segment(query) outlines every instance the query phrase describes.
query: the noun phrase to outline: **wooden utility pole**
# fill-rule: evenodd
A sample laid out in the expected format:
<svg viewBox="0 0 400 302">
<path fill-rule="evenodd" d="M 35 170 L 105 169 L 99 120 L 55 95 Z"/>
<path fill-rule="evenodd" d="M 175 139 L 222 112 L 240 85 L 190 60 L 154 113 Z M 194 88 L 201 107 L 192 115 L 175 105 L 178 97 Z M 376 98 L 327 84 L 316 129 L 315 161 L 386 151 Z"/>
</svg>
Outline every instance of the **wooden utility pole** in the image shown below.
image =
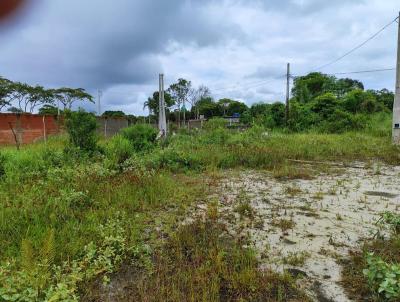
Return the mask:
<svg viewBox="0 0 400 302">
<path fill-rule="evenodd" d="M 285 117 L 286 125 L 288 125 L 289 119 L 289 109 L 290 111 L 289 107 L 290 91 L 290 63 L 287 63 L 287 79 L 286 96 L 286 106 Z"/>
<path fill-rule="evenodd" d="M 395 90 L 395 98 L 393 108 L 393 143 L 397 145 L 400 145 L 400 11 L 399 13 L 399 17 L 397 20 L 398 24 L 399 22 L 398 30 L 398 34 L 397 55 L 396 81 Z"/>
</svg>

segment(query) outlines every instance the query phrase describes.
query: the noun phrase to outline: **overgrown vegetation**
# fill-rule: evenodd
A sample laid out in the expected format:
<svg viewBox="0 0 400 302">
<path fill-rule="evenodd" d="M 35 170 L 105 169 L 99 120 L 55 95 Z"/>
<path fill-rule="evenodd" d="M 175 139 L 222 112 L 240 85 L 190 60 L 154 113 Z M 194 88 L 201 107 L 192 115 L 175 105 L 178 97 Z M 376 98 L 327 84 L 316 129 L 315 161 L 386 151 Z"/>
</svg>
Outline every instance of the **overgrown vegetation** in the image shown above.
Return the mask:
<svg viewBox="0 0 400 302">
<path fill-rule="evenodd" d="M 399 301 L 400 297 L 400 238 L 398 230 L 400 218 L 400 214 L 390 213 L 387 212 L 382 214 L 378 222 L 381 230 L 377 235 L 376 239 L 366 242 L 361 251 L 357 251 L 353 252 L 350 264 L 347 264 L 344 271 L 344 283 L 347 289 L 352 296 L 363 301 L 387 301 Z M 381 231 L 390 231 L 387 238 Z"/>
<path fill-rule="evenodd" d="M 181 227 L 176 233 L 172 234 L 164 248 L 160 251 L 155 253 L 155 261 L 153 271 L 135 285 L 132 295 L 136 301 L 250 301 L 309 301 L 305 294 L 298 290 L 295 284 L 295 280 L 289 275 L 282 275 L 269 271 L 259 271 L 258 262 L 253 251 L 249 248 L 245 248 L 225 231 L 225 226 L 218 221 L 218 214 L 207 215 L 205 221 L 198 219 L 193 223 Z M 213 209 L 208 213 L 216 213 Z"/>
<path fill-rule="evenodd" d="M 212 219 L 183 227 L 177 233 L 169 232 L 171 237 L 166 247 L 154 254 L 143 246 L 159 240 L 156 236 L 155 227 L 176 229 L 177 222 L 188 206 L 205 194 L 210 186 L 204 177 L 220 169 L 245 167 L 267 170 L 281 178 L 311 177 L 313 172 L 298 169 L 292 160 L 339 160 L 343 162 L 357 160 L 372 161 L 379 160 L 397 165 L 400 161 L 399 149 L 391 144 L 388 127 L 374 133 L 348 132 L 341 134 L 300 133 L 296 134 L 268 130 L 261 126 L 254 126 L 244 131 L 228 130 L 221 119 L 210 121 L 202 130 L 181 132 L 168 138 L 163 144 L 156 142 L 157 130 L 145 125 L 135 125 L 109 140 L 96 140 L 94 116 L 83 111 L 70 113 L 66 126 L 70 136 L 53 138 L 47 142 L 25 146 L 19 151 L 4 147 L 0 154 L 0 242 L 1 282 L 5 284 L 1 298 L 6 301 L 40 301 L 50 296 L 55 301 L 69 301 L 62 297 L 69 295 L 71 301 L 76 301 L 85 289 L 82 285 L 94 278 L 101 278 L 107 283 L 109 273 L 117 269 L 123 260 L 145 255 L 149 265 L 137 293 L 143 295 L 143 291 L 158 283 L 163 293 L 172 293 L 169 301 L 190 300 L 205 300 L 208 294 L 216 301 L 260 301 L 263 294 L 272 301 L 304 301 L 302 295 L 293 288 L 293 281 L 286 276 L 259 272 L 253 253 L 239 245 L 228 243 L 220 225 Z M 253 217 L 255 213 L 245 197 L 236 211 L 245 219 Z M 277 221 L 276 226 L 287 232 L 292 226 L 289 221 Z M 114 231 L 112 235 L 104 235 L 109 224 Z M 179 260 L 182 266 L 174 268 L 172 264 Z M 161 282 L 160 276 L 171 276 L 168 280 Z M 79 149 L 78 153 L 64 151 Z M 159 301 L 155 294 L 152 300 Z"/>
</svg>

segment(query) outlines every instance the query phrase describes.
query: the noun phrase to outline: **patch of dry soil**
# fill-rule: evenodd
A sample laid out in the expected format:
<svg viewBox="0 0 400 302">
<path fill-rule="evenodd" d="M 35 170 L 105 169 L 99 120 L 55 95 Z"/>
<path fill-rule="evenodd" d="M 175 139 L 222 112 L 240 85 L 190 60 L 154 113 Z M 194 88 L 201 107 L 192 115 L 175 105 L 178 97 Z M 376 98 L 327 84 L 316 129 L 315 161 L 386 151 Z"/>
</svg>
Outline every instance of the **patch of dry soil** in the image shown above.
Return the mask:
<svg viewBox="0 0 400 302">
<path fill-rule="evenodd" d="M 268 173 L 252 171 L 236 172 L 227 172 L 218 193 L 210 198 L 218 199 L 220 210 L 226 218 L 229 231 L 239 236 L 249 233 L 252 239 L 251 245 L 255 247 L 264 268 L 271 268 L 278 271 L 287 271 L 305 276 L 300 283 L 316 301 L 328 301 L 343 302 L 350 301 L 340 284 L 341 278 L 341 268 L 336 259 L 347 256 L 349 249 L 356 247 L 361 240 L 370 237 L 376 230 L 375 222 L 382 211 L 398 211 L 400 207 L 400 167 L 382 166 L 370 168 L 358 163 L 352 168 L 337 168 L 333 174 L 325 173 L 310 180 L 296 180 L 284 181 L 276 180 Z M 200 209 L 205 207 L 200 205 Z"/>
</svg>

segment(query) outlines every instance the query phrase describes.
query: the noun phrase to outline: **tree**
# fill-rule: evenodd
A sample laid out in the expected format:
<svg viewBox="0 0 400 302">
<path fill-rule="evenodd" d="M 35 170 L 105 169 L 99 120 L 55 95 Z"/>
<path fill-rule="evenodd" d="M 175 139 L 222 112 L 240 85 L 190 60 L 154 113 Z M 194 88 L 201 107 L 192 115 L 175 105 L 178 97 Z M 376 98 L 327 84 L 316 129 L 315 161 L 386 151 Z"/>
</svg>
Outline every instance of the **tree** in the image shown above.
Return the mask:
<svg viewBox="0 0 400 302">
<path fill-rule="evenodd" d="M 32 87 L 27 84 L 19 82 L 14 82 L 10 84 L 9 102 L 11 103 L 15 100 L 19 106 L 17 107 L 20 111 L 25 112 L 30 100 L 32 89 Z"/>
<path fill-rule="evenodd" d="M 13 106 L 11 108 L 10 106 L 7 110 L 8 112 L 13 113 L 19 113 L 17 114 L 22 113 L 23 113 L 25 112 L 21 109 Z"/>
<path fill-rule="evenodd" d="M 270 106 L 271 106 L 270 104 L 262 103 L 255 103 L 257 104 L 253 104 L 250 109 L 251 116 L 256 117 L 261 116 L 267 114 L 268 111 Z"/>
<path fill-rule="evenodd" d="M 353 90 L 359 89 L 360 90 L 364 90 L 364 85 L 360 81 L 351 79 L 349 78 L 344 78 L 346 79 L 341 79 L 337 80 L 334 86 L 334 91 L 337 97 L 341 97 L 345 95 L 347 93 Z"/>
<path fill-rule="evenodd" d="M 49 104 L 45 104 L 44 106 L 39 109 L 38 113 L 41 115 L 58 115 L 59 108 L 58 110 L 58 108 L 54 106 Z"/>
<path fill-rule="evenodd" d="M 38 85 L 36 86 L 31 86 L 25 83 L 17 82 L 11 82 L 8 86 L 8 104 L 12 104 L 14 101 L 17 102 L 17 107 L 23 112 L 28 112 L 33 113 L 34 109 L 38 106 L 42 104 L 52 104 L 54 96 L 52 90 L 47 90 L 43 87 Z"/>
<path fill-rule="evenodd" d="M 385 106 L 388 110 L 392 111 L 393 109 L 394 97 L 394 93 L 386 89 L 382 89 L 382 90 L 370 90 L 366 91 L 369 92 L 373 94 L 378 103 L 379 103 Z"/>
<path fill-rule="evenodd" d="M 294 82 L 294 86 L 292 90 L 293 96 L 301 103 L 308 103 L 313 99 L 327 92 L 334 91 L 336 83 L 336 78 L 333 76 L 329 76 L 318 72 L 314 72 L 304 76 L 295 78 Z"/>
<path fill-rule="evenodd" d="M 267 117 L 269 116 L 272 123 L 272 124 L 266 126 L 272 127 L 270 128 L 277 127 L 283 127 L 285 123 L 285 104 L 279 102 L 275 102 L 269 107 L 269 111 Z"/>
<path fill-rule="evenodd" d="M 248 109 L 247 105 L 242 102 L 238 101 L 233 101 L 229 104 L 228 108 L 227 113 L 229 116 L 232 116 L 236 114 L 242 115 L 245 111 L 249 110 Z"/>
<path fill-rule="evenodd" d="M 98 126 L 96 118 L 94 114 L 86 112 L 82 108 L 77 111 L 66 111 L 66 128 L 69 135 L 69 139 L 72 146 L 86 152 L 92 152 L 96 150 L 97 146 L 97 139 L 96 130 Z"/>
<path fill-rule="evenodd" d="M 11 92 L 10 86 L 12 82 L 9 80 L 2 77 L 0 77 L 0 111 L 5 107 L 10 105 L 9 98 L 8 100 L 9 95 Z"/>
<path fill-rule="evenodd" d="M 229 106 L 233 100 L 226 98 L 225 98 L 218 100 L 218 102 L 217 103 L 224 117 L 225 116 L 226 116 L 228 109 Z"/>
<path fill-rule="evenodd" d="M 125 113 L 122 111 L 106 111 L 101 115 L 104 117 L 126 117 Z"/>
<path fill-rule="evenodd" d="M 338 99 L 333 93 L 329 92 L 324 94 L 317 97 L 309 104 L 310 106 L 311 111 L 318 114 L 321 118 L 321 119 L 325 119 L 332 115 L 334 111 L 338 108 L 339 108 L 339 103 Z"/>
<path fill-rule="evenodd" d="M 220 115 L 219 108 L 218 104 L 214 102 L 212 98 L 210 97 L 205 97 L 198 101 L 195 108 L 199 115 L 204 115 L 205 118 L 209 118 L 214 117 Z"/>
<path fill-rule="evenodd" d="M 58 89 L 51 90 L 51 92 L 57 100 L 62 103 L 64 107 L 64 111 L 66 109 L 71 109 L 74 102 L 80 101 L 84 102 L 85 101 L 89 102 L 94 103 L 93 98 L 90 94 L 89 94 L 82 88 L 78 88 L 76 89 L 63 87 Z"/>
<path fill-rule="evenodd" d="M 191 89 L 190 95 L 189 97 L 189 101 L 191 105 L 191 110 L 195 112 L 196 119 L 199 119 L 199 112 L 197 107 L 196 106 L 200 100 L 204 99 L 205 98 L 211 97 L 211 93 L 209 88 L 203 85 L 202 85 L 198 87 L 200 88 L 195 89 Z"/>
<path fill-rule="evenodd" d="M 27 102 L 25 106 L 24 110 L 26 113 L 29 106 L 29 112 L 32 113 L 36 107 L 42 104 L 45 104 L 50 105 L 54 103 L 54 99 L 53 90 L 47 90 L 45 89 L 41 86 L 37 86 L 33 87 L 29 87 L 29 97 L 27 98 Z"/>
<path fill-rule="evenodd" d="M 178 109 L 178 123 L 180 127 L 180 114 L 182 107 L 181 109 L 182 104 L 185 110 L 183 110 L 184 114 L 183 116 L 184 122 L 185 124 L 185 118 L 186 108 L 185 103 L 188 102 L 189 97 L 191 89 L 191 81 L 190 81 L 180 78 L 177 83 L 171 85 L 168 90 L 172 97 L 175 101 Z"/>
<path fill-rule="evenodd" d="M 147 101 L 144 104 L 144 109 L 148 108 L 151 113 L 155 115 L 158 115 L 159 111 L 159 91 L 157 91 L 153 93 L 152 97 L 149 97 Z M 173 106 L 175 105 L 175 101 L 172 97 L 171 94 L 166 91 L 164 93 L 164 98 L 167 111 Z"/>
<path fill-rule="evenodd" d="M 351 91 L 344 97 L 343 101 L 343 105 L 344 109 L 352 113 L 356 113 L 365 112 L 370 113 L 375 111 L 375 108 L 377 108 L 377 104 L 376 99 L 373 93 L 366 91 L 368 92 L 366 92 L 362 90 L 359 89 Z"/>
</svg>

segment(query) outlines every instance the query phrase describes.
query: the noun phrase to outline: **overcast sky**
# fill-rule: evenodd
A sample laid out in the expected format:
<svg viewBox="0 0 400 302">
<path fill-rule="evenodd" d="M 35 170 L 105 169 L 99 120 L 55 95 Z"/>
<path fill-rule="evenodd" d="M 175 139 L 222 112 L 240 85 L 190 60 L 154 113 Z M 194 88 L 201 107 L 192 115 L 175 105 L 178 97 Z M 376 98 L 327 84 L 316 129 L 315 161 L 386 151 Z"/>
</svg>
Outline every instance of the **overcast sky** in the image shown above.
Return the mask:
<svg viewBox="0 0 400 302">
<path fill-rule="evenodd" d="M 31 0 L 18 17 L 0 23 L 0 75 L 13 80 L 51 87 L 68 86 L 84 88 L 95 95 L 98 88 L 103 91 L 102 110 L 120 110 L 134 114 L 143 114 L 143 103 L 152 92 L 158 89 L 158 74 L 163 71 L 168 85 L 181 77 L 191 80 L 194 86 L 204 84 L 210 88 L 215 98 L 230 97 L 247 103 L 284 101 L 285 79 L 279 77 L 286 72 L 286 63 L 291 62 L 293 75 L 301 75 L 340 56 L 369 37 L 396 17 L 400 9 L 399 0 L 212 0 Z M 331 73 L 395 67 L 397 31 L 397 23 L 394 23 L 376 38 L 356 52 L 337 63 L 321 71 Z M 375 89 L 386 88 L 393 90 L 395 78 L 395 71 L 351 76 L 364 82 L 367 88 Z M 97 110 L 94 105 L 88 110 Z"/>
</svg>

